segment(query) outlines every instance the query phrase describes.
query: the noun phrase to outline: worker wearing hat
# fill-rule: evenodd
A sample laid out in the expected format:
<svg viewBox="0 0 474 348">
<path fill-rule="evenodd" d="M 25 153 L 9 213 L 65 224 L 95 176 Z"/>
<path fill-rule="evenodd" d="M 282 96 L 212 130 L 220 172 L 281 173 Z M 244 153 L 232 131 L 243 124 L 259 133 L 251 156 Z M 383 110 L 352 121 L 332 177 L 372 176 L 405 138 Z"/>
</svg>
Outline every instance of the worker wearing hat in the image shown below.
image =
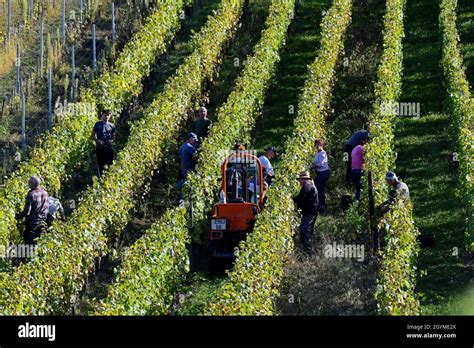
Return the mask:
<svg viewBox="0 0 474 348">
<path fill-rule="evenodd" d="M 197 152 L 196 148 L 199 140 L 197 135 L 194 133 L 190 133 L 187 135 L 186 142 L 179 148 L 180 166 L 180 170 L 177 187 L 180 191 L 187 178 L 188 173 L 194 170 L 197 162 Z"/>
<path fill-rule="evenodd" d="M 264 149 L 264 153 L 263 155 L 259 157 L 259 161 L 261 162 L 264 169 L 263 172 L 264 178 L 265 176 L 265 180 L 270 186 L 272 183 L 272 181 L 275 175 L 272 165 L 270 161 L 276 155 L 276 151 L 275 147 L 269 147 Z"/>
<path fill-rule="evenodd" d="M 391 171 L 388 171 L 385 176 L 386 182 L 390 190 L 388 195 L 388 199 L 378 207 L 376 215 L 382 215 L 390 210 L 391 206 L 395 203 L 397 198 L 406 200 L 410 200 L 410 196 L 408 186 L 404 183 L 400 181 L 395 173 Z"/>
<path fill-rule="evenodd" d="M 409 191 L 408 186 L 404 183 L 400 181 L 394 172 L 389 171 L 386 175 L 386 182 L 390 189 L 388 202 L 389 200 L 392 204 L 394 202 L 396 198 L 410 199 Z"/>
<path fill-rule="evenodd" d="M 294 202 L 301 211 L 302 213 L 300 228 L 299 228 L 301 240 L 306 251 L 311 251 L 313 246 L 314 226 L 317 218 L 318 200 L 318 193 L 308 171 L 302 171 L 297 179 L 300 184 L 300 191 L 298 195 L 293 198 Z"/>
</svg>

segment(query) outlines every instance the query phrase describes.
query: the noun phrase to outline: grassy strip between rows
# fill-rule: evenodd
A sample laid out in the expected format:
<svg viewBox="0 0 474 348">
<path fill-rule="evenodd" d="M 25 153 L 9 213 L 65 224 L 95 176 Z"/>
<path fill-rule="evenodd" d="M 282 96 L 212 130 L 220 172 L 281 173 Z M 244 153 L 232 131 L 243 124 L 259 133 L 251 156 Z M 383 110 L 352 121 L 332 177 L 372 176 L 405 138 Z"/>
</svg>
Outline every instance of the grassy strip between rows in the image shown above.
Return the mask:
<svg viewBox="0 0 474 348">
<path fill-rule="evenodd" d="M 164 89 L 146 110 L 144 118 L 133 125 L 130 137 L 126 145 L 103 179 L 95 182 L 86 192 L 78 209 L 66 224 L 57 223 L 54 227 L 54 231 L 43 236 L 39 244 L 37 257 L 29 263 L 18 267 L 10 278 L 1 280 L 0 291 L 0 306 L 5 314 L 58 314 L 69 313 L 77 295 L 83 286 L 88 272 L 94 265 L 94 259 L 106 249 L 106 237 L 104 233 L 110 228 L 116 233 L 121 231 L 128 221 L 129 211 L 135 207 L 140 189 L 156 168 L 163 156 L 166 144 L 175 140 L 179 133 L 180 127 L 187 118 L 187 112 L 201 95 L 203 84 L 214 76 L 221 61 L 224 46 L 235 33 L 242 11 L 243 0 L 224 0 L 216 13 L 193 39 L 194 51 L 168 80 Z"/>
<path fill-rule="evenodd" d="M 373 111 L 369 117 L 369 130 L 371 134 L 371 141 L 366 147 L 366 169 L 373 174 L 376 204 L 380 204 L 386 199 L 387 191 L 385 180 L 385 173 L 394 167 L 396 156 L 393 150 L 394 142 L 393 127 L 397 114 L 386 106 L 398 100 L 401 90 L 401 81 L 403 60 L 402 41 L 404 35 L 403 18 L 406 0 L 388 0 L 384 20 L 383 45 L 384 49 L 378 69 L 378 80 L 375 87 L 375 95 L 376 99 Z M 398 201 L 390 212 L 385 215 L 381 220 L 378 227 L 386 232 L 384 248 L 380 252 L 380 266 L 377 282 L 376 297 L 378 309 L 381 314 L 397 315 L 411 315 L 419 313 L 419 303 L 415 296 L 414 291 L 416 276 L 416 269 L 415 262 L 418 251 L 418 245 L 416 239 L 417 232 L 412 216 L 412 207 L 410 202 Z"/>
<path fill-rule="evenodd" d="M 44 180 L 43 184 L 50 194 L 57 195 L 61 188 L 61 182 L 65 181 L 72 168 L 83 160 L 84 154 L 91 150 L 93 145 L 89 138 L 91 130 L 97 119 L 95 105 L 108 107 L 117 115 L 133 96 L 141 93 L 142 89 L 141 79 L 149 74 L 151 68 L 159 55 L 163 53 L 180 27 L 179 15 L 185 1 L 191 0 L 160 0 L 155 11 L 150 16 L 143 27 L 125 47 L 115 63 L 113 72 L 106 72 L 95 81 L 92 89 L 84 91 L 82 98 L 83 104 L 79 103 L 61 115 L 61 120 L 54 128 L 52 132 L 45 135 L 39 146 L 34 149 L 29 160 L 21 163 L 19 167 L 4 184 L 0 191 L 0 245 L 6 245 L 9 240 L 17 240 L 19 236 L 16 224 L 15 213 L 21 210 L 28 188 L 27 182 L 31 175 L 40 175 Z"/>
<path fill-rule="evenodd" d="M 200 149 L 201 160 L 196 171 L 189 179 L 189 186 L 193 188 L 193 211 L 196 219 L 203 218 L 206 210 L 214 201 L 214 192 L 219 189 L 218 181 L 223 153 L 237 141 L 249 137 L 257 116 L 263 104 L 267 88 L 279 58 L 279 52 L 285 41 L 286 34 L 294 8 L 294 0 L 274 0 L 271 5 L 264 32 L 260 41 L 256 46 L 254 55 L 245 62 L 243 71 L 238 79 L 227 101 L 217 111 L 217 120 L 211 128 L 209 137 L 205 139 Z M 129 253 L 124 259 L 124 263 L 115 283 L 110 289 L 107 297 L 98 308 L 98 314 L 130 315 L 165 314 L 171 304 L 176 287 L 183 278 L 183 274 L 187 271 L 188 261 L 185 244 L 188 240 L 187 226 L 184 207 L 177 207 L 167 211 L 162 219 L 151 227 L 139 241 L 133 245 Z"/>
<path fill-rule="evenodd" d="M 451 110 L 451 134 L 454 141 L 458 164 L 458 183 L 456 193 L 466 208 L 467 212 L 467 222 L 469 237 L 470 249 L 474 252 L 474 200 L 473 196 L 474 188 L 473 182 L 474 172 L 474 162 L 472 158 L 474 151 L 474 144 L 472 130 L 472 117 L 474 114 L 474 101 L 470 93 L 469 87 L 469 83 L 466 78 L 465 69 L 463 65 L 463 59 L 458 44 L 459 37 L 456 27 L 456 2 L 447 0 L 442 0 L 439 20 L 443 35 L 442 66 L 444 71 Z"/>
<path fill-rule="evenodd" d="M 335 66 L 343 46 L 344 35 L 351 18 L 352 0 L 334 0 L 332 6 L 323 18 L 321 25 L 322 41 L 318 56 L 309 68 L 309 77 L 305 84 L 304 91 L 299 102 L 298 113 L 294 125 L 293 135 L 286 143 L 285 152 L 282 156 L 280 169 L 275 180 L 275 185 L 270 188 L 265 209 L 259 217 L 254 230 L 240 246 L 240 251 L 233 270 L 229 273 L 229 277 L 218 290 L 206 310 L 206 314 L 217 315 L 269 315 L 275 312 L 274 303 L 283 274 L 283 267 L 293 247 L 292 235 L 296 224 L 292 194 L 297 190 L 298 184 L 296 180 L 297 175 L 302 169 L 307 168 L 311 160 L 314 140 L 325 135 L 324 111 L 328 107 L 335 75 Z"/>
</svg>

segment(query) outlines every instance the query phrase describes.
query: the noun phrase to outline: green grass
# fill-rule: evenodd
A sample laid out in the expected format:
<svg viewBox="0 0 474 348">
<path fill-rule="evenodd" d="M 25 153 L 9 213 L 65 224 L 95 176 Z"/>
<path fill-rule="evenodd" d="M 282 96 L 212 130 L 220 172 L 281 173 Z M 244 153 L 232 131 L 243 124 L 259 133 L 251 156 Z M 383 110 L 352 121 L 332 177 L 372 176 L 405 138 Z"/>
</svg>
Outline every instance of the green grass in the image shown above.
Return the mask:
<svg viewBox="0 0 474 348">
<path fill-rule="evenodd" d="M 465 290 L 469 280 L 468 272 L 463 263 L 463 233 L 465 226 L 462 210 L 455 196 L 455 173 L 449 162 L 452 151 L 452 145 L 447 132 L 450 120 L 449 115 L 445 113 L 446 93 L 442 83 L 443 77 L 439 63 L 441 58 L 441 36 L 438 25 L 439 5 L 438 1 L 426 0 L 409 0 L 407 4 L 405 23 L 403 92 L 400 101 L 405 102 L 419 102 L 421 106 L 421 117 L 417 119 L 413 117 L 399 117 L 396 127 L 397 174 L 409 187 L 414 208 L 413 212 L 415 223 L 422 234 L 434 234 L 436 238 L 436 247 L 421 250 L 418 261 L 419 273 L 417 284 L 417 291 L 420 295 L 424 313 L 436 314 L 444 311 L 451 297 Z M 458 256 L 453 255 L 453 248 L 457 248 Z"/>
<path fill-rule="evenodd" d="M 302 0 L 300 4 L 296 4 L 295 17 L 290 25 L 286 45 L 281 54 L 281 60 L 277 68 L 277 72 L 267 93 L 267 97 L 262 111 L 262 115 L 257 122 L 254 133 L 252 148 L 261 152 L 268 146 L 274 146 L 279 150 L 283 149 L 286 138 L 291 135 L 293 121 L 297 111 L 298 99 L 308 75 L 307 67 L 315 59 L 320 42 L 320 32 L 319 28 L 322 17 L 322 11 L 329 8 L 330 2 L 326 0 Z M 278 165 L 278 157 L 273 160 L 276 169 Z M 291 114 L 291 107 L 295 109 Z"/>
<path fill-rule="evenodd" d="M 315 58 L 319 44 L 319 27 L 322 16 L 322 11 L 329 8 L 329 0 L 303 0 L 300 5 L 296 5 L 295 17 L 290 25 L 285 46 L 280 56 L 281 60 L 277 67 L 275 76 L 268 90 L 261 117 L 257 121 L 254 131 L 253 142 L 249 148 L 259 150 L 259 154 L 267 146 L 272 145 L 278 148 L 283 148 L 285 137 L 291 133 L 294 114 L 287 113 L 289 105 L 294 105 L 296 110 L 299 95 L 303 87 L 307 74 L 307 67 Z M 195 315 L 202 314 L 205 308 L 212 300 L 212 296 L 225 278 L 221 278 L 209 280 L 201 275 L 191 275 L 191 280 L 186 283 L 180 291 L 184 296 L 184 300 L 181 304 L 178 297 L 174 314 L 181 315 Z M 243 35 L 239 32 L 236 41 L 241 43 L 251 39 L 255 45 L 257 36 L 260 36 L 261 27 L 255 27 L 256 23 L 251 23 L 249 28 L 254 32 L 245 31 Z M 220 78 L 225 85 L 224 89 L 228 94 L 233 86 L 226 77 L 233 63 L 233 57 L 242 57 L 242 54 L 236 55 L 231 54 L 232 61 L 223 61 L 223 69 Z M 260 17 L 261 25 L 267 14 L 260 9 L 255 14 L 255 20 Z M 211 107 L 209 111 L 211 117 L 217 103 L 211 97 Z M 246 48 L 246 53 L 251 53 L 253 46 Z M 220 96 L 222 92 L 218 92 L 215 96 Z M 267 1 L 267 7 L 271 2 Z M 277 163 L 277 159 L 273 162 Z"/>
<path fill-rule="evenodd" d="M 174 203 L 175 181 L 179 166 L 177 153 L 183 139 L 177 139 L 176 143 L 170 144 L 165 150 L 168 161 L 164 161 L 153 174 L 148 185 L 143 188 L 143 194 L 138 198 L 137 210 L 131 213 L 128 223 L 119 239 L 111 247 L 111 251 L 104 259 L 105 261 L 100 269 L 91 276 L 77 304 L 80 313 L 89 313 L 96 298 L 102 298 L 106 296 L 108 287 L 114 280 L 114 267 L 120 267 L 124 251 L 138 239 L 153 223 L 157 221 L 168 207 Z M 126 111 L 125 116 L 121 121 L 117 122 L 118 138 L 117 152 L 125 146 L 130 132 L 130 123 L 144 116 L 144 112 L 157 95 L 162 91 L 167 80 L 192 51 L 189 40 L 193 32 L 197 32 L 206 23 L 208 15 L 219 6 L 220 0 L 211 0 L 202 5 L 199 9 L 195 9 L 192 15 L 187 15 L 175 39 L 174 44 L 153 68 L 151 74 L 144 80 L 144 91 L 136 100 L 137 107 L 132 107 Z M 97 174 L 91 162 L 96 154 L 92 154 L 89 161 L 79 173 L 74 174 L 80 177 L 64 190 L 64 198 L 71 199 L 77 199 L 86 187 L 92 183 L 92 176 Z M 183 130 L 184 135 L 187 130 Z"/>
<path fill-rule="evenodd" d="M 209 279 L 204 273 L 194 273 L 189 275 L 186 281 L 175 296 L 175 300 L 171 310 L 171 315 L 200 315 L 212 300 L 212 296 L 214 296 L 216 292 L 222 285 L 224 278 L 219 278 Z"/>
<path fill-rule="evenodd" d="M 168 159 L 154 173 L 148 190 L 139 199 L 138 210 L 132 214 L 130 220 L 115 247 L 121 252 L 135 242 L 153 223 L 157 221 L 167 208 L 176 204 L 176 192 L 175 185 L 179 166 L 178 155 L 178 148 L 185 140 L 185 136 L 191 129 L 193 116 L 191 111 L 188 125 L 182 129 L 182 135 L 166 149 L 167 153 L 163 157 Z M 234 58 L 238 57 L 242 61 L 252 50 L 259 39 L 268 10 L 269 1 L 265 0 L 245 7 L 241 26 L 225 52 L 219 74 L 212 83 L 209 83 L 205 92 L 209 102 L 207 106 L 211 120 L 215 119 L 215 111 L 227 98 L 232 89 L 235 80 L 243 68 L 242 64 L 234 66 Z M 208 15 L 219 6 L 221 0 L 212 0 L 203 3 L 201 8 L 183 22 L 183 26 L 176 38 L 174 47 L 167 52 L 167 57 L 162 59 L 160 63 L 155 66 L 151 76 L 146 80 L 147 87 L 137 101 L 138 108 L 130 113 L 130 119 L 140 118 L 157 93 L 162 91 L 167 78 L 172 74 L 191 52 L 192 48 L 188 40 L 193 32 L 197 32 L 201 26 L 205 24 Z M 189 275 L 179 292 L 182 296 L 178 296 L 173 311 L 181 315 L 189 315 L 196 314 L 207 302 L 207 296 L 211 295 L 221 280 L 208 280 L 204 274 L 206 270 L 205 260 L 198 259 L 197 264 L 202 272 Z M 92 278 L 81 304 L 87 311 L 93 296 L 105 296 L 108 284 L 113 281 L 112 267 L 119 266 L 120 261 L 115 258 L 111 258 L 110 267 L 97 273 Z M 121 124 L 122 142 L 125 143 L 129 124 Z"/>
<path fill-rule="evenodd" d="M 318 217 L 315 229 L 316 237 L 316 252 L 313 256 L 303 255 L 297 251 L 290 261 L 284 279 L 281 297 L 278 302 L 280 313 L 285 315 L 366 315 L 375 313 L 374 289 L 375 279 L 374 262 L 367 258 L 363 264 L 350 259 L 344 260 L 334 260 L 325 258 L 322 252 L 324 245 L 334 242 L 341 243 L 367 243 L 365 219 L 356 208 L 344 211 L 340 204 L 342 195 L 349 194 L 353 195 L 353 187 L 344 187 L 345 165 L 343 154 L 344 144 L 353 131 L 366 127 L 367 118 L 372 109 L 374 85 L 381 49 L 382 18 L 385 8 L 385 2 L 378 0 L 370 1 L 354 1 L 352 19 L 344 45 L 345 54 L 341 57 L 337 70 L 337 77 L 332 96 L 331 108 L 327 115 L 327 135 L 325 148 L 328 154 L 331 174 L 326 191 L 328 205 L 326 214 Z M 291 293 L 300 301 L 299 306 L 288 304 L 286 297 Z"/>
<path fill-rule="evenodd" d="M 460 37 L 461 48 L 463 56 L 464 65 L 466 66 L 466 75 L 471 87 L 470 89 L 472 95 L 472 87 L 474 84 L 474 2 L 471 0 L 458 0 L 458 30 Z"/>
<path fill-rule="evenodd" d="M 209 89 L 205 93 L 210 103 L 205 104 L 208 109 L 208 115 L 211 120 L 216 120 L 215 109 L 225 101 L 233 86 L 235 80 L 243 68 L 243 64 L 234 67 L 234 58 L 238 57 L 242 61 L 252 49 L 261 36 L 259 30 L 263 28 L 263 24 L 266 17 L 269 2 L 265 1 L 251 7 L 245 7 L 241 25 L 224 55 L 218 77 L 209 85 Z M 133 221 L 127 227 L 126 235 L 130 233 L 134 239 L 160 217 L 173 201 L 176 193 L 175 186 L 179 167 L 178 150 L 185 140 L 187 134 L 192 128 L 193 120 L 191 116 L 186 126 L 182 129 L 180 138 L 166 150 L 168 154 L 163 158 L 169 158 L 154 175 L 151 185 L 151 191 L 143 199 L 139 213 L 135 215 Z M 149 80 L 151 85 L 149 89 L 141 97 L 140 105 L 148 105 L 156 94 L 162 90 L 166 80 L 184 60 L 187 55 L 191 53 L 192 48 L 188 40 L 192 31 L 197 32 L 209 14 L 218 7 L 220 0 L 206 1 L 198 12 L 186 22 L 182 30 L 177 36 L 175 48 L 169 51 L 169 56 L 163 64 L 157 65 L 156 69 Z M 258 13 L 255 20 L 251 20 L 254 13 Z"/>
</svg>

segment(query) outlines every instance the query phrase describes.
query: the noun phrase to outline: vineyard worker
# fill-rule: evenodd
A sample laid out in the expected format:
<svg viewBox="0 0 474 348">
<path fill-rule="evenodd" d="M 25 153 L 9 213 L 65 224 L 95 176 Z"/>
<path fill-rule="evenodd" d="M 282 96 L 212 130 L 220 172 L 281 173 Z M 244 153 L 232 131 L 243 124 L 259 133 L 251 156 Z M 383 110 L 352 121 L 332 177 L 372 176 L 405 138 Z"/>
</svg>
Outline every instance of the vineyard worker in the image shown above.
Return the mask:
<svg viewBox="0 0 474 348">
<path fill-rule="evenodd" d="M 179 150 L 180 164 L 180 176 L 178 180 L 177 186 L 178 190 L 181 190 L 187 178 L 188 173 L 194 170 L 197 162 L 197 152 L 196 148 L 198 143 L 198 136 L 194 133 L 189 133 L 186 142 L 181 146 Z"/>
<path fill-rule="evenodd" d="M 96 149 L 97 159 L 99 170 L 99 178 L 101 178 L 105 166 L 111 166 L 113 162 L 114 156 L 113 145 L 115 138 L 115 125 L 110 122 L 110 118 L 111 112 L 108 110 L 106 110 L 101 113 L 101 120 L 96 123 L 95 124 L 92 132 L 91 137 L 96 143 Z"/>
<path fill-rule="evenodd" d="M 35 245 L 36 243 L 35 239 L 41 237 L 42 232 L 46 229 L 46 220 L 49 209 L 48 194 L 41 186 L 41 179 L 37 176 L 31 176 L 28 183 L 30 190 L 27 194 L 24 210 L 19 215 L 19 217 L 25 217 L 26 221 L 26 224 L 24 232 L 24 240 L 26 245 Z"/>
<path fill-rule="evenodd" d="M 298 180 L 301 188 L 298 196 L 292 197 L 295 203 L 302 212 L 301 222 L 299 230 L 300 232 L 300 237 L 306 251 L 311 251 L 313 243 L 314 226 L 317 218 L 318 198 L 318 192 L 309 174 L 306 170 L 299 174 Z"/>
<path fill-rule="evenodd" d="M 390 189 L 388 202 L 389 201 L 393 203 L 398 198 L 407 199 L 405 200 L 410 200 L 410 196 L 408 187 L 404 182 L 400 181 L 394 172 L 389 171 L 386 175 L 386 182 Z"/>
<path fill-rule="evenodd" d="M 348 155 L 347 162 L 346 179 L 346 183 L 349 184 L 351 183 L 351 157 L 352 151 L 362 140 L 364 144 L 368 142 L 370 133 L 366 130 L 360 130 L 353 133 L 348 141 L 345 145 L 344 152 Z"/>
<path fill-rule="evenodd" d="M 395 203 L 397 199 L 401 199 L 409 201 L 410 199 L 410 195 L 409 190 L 407 185 L 398 179 L 398 178 L 394 172 L 390 171 L 386 173 L 386 182 L 390 190 L 388 195 L 388 199 L 378 207 L 378 213 L 383 214 L 390 210 L 391 206 Z"/>
<path fill-rule="evenodd" d="M 209 129 L 211 125 L 211 120 L 207 118 L 207 114 L 208 114 L 207 110 L 204 106 L 199 109 L 199 117 L 194 123 L 193 127 L 193 131 L 197 136 L 198 138 L 202 140 L 202 139 L 207 137 L 209 133 Z"/>
<path fill-rule="evenodd" d="M 351 155 L 351 177 L 356 189 L 355 194 L 355 200 L 359 201 L 361 193 L 362 185 L 361 179 L 362 179 L 364 164 L 364 145 L 366 141 L 363 139 L 361 139 L 356 147 L 352 150 Z"/>
<path fill-rule="evenodd" d="M 316 173 L 316 185 L 318 193 L 318 199 L 319 203 L 318 210 L 323 213 L 326 207 L 325 192 L 325 187 L 326 183 L 329 178 L 330 174 L 330 170 L 328 164 L 328 158 L 327 154 L 324 149 L 324 141 L 321 139 L 317 139 L 315 143 L 317 153 L 313 162 L 313 168 Z"/>
<path fill-rule="evenodd" d="M 49 197 L 48 202 L 49 208 L 46 223 L 47 221 L 47 226 L 50 227 L 56 217 L 56 214 L 59 212 L 61 220 L 65 222 L 66 218 L 65 213 L 62 205 L 59 199 L 53 197 Z"/>
<path fill-rule="evenodd" d="M 272 181 L 275 175 L 274 170 L 270 161 L 271 159 L 275 157 L 276 153 L 276 151 L 274 147 L 269 147 L 265 149 L 264 150 L 264 154 L 258 158 L 262 164 L 263 168 L 263 176 L 265 177 L 265 181 L 270 185 L 272 184 Z"/>
</svg>

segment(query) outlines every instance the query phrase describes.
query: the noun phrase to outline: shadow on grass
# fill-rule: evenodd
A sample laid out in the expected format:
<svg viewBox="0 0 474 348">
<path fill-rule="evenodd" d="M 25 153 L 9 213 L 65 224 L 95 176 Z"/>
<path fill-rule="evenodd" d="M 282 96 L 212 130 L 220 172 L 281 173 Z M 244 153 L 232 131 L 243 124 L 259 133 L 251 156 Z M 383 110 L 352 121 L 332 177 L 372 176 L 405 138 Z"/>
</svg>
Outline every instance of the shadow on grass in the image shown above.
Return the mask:
<svg viewBox="0 0 474 348">
<path fill-rule="evenodd" d="M 464 57 L 463 61 L 466 68 L 466 75 L 471 87 L 470 89 L 472 94 L 472 86 L 474 83 L 474 2 L 471 0 L 458 0 L 458 21 L 457 25 L 460 38 L 461 49 Z"/>
<path fill-rule="evenodd" d="M 320 37 L 319 28 L 322 17 L 322 11 L 329 8 L 329 0 L 307 0 L 296 6 L 295 17 L 290 25 L 287 40 L 281 54 L 281 59 L 274 78 L 267 93 L 267 97 L 262 111 L 262 115 L 257 122 L 254 132 L 254 138 L 253 148 L 260 152 L 267 146 L 275 146 L 279 150 L 283 149 L 286 137 L 291 134 L 293 121 L 297 111 L 298 99 L 307 78 L 307 66 L 312 63 L 316 56 L 320 43 Z M 274 158 L 274 165 L 277 169 L 278 158 Z M 293 107 L 294 113 L 290 112 Z"/>
<path fill-rule="evenodd" d="M 419 102 L 421 106 L 421 115 L 419 119 L 402 117 L 398 118 L 395 137 L 398 156 L 396 165 L 398 174 L 409 186 L 414 207 L 414 221 L 422 234 L 436 234 L 436 246 L 431 249 L 422 249 L 418 259 L 419 274 L 417 288 L 424 306 L 431 305 L 429 312 L 441 312 L 451 296 L 465 289 L 470 276 L 462 260 L 465 224 L 462 210 L 455 196 L 455 173 L 450 161 L 452 146 L 448 135 L 449 115 L 445 114 L 445 105 L 446 91 L 443 85 L 443 74 L 440 66 L 442 38 L 438 27 L 439 1 L 425 0 L 409 0 L 407 4 L 405 23 L 403 92 L 401 102 Z"/>
</svg>

